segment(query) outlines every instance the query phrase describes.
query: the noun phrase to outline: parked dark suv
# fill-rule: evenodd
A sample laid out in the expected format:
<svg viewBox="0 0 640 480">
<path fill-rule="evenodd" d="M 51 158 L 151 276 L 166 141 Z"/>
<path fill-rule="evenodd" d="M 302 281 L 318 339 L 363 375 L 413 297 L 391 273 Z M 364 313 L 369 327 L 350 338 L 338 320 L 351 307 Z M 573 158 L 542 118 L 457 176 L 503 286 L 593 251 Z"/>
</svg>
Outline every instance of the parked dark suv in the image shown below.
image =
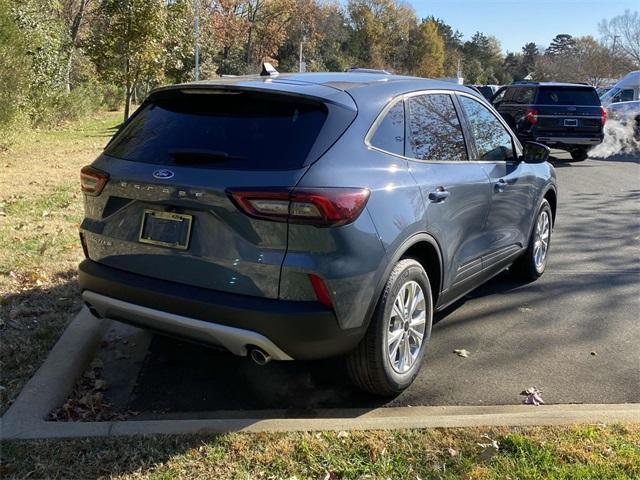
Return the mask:
<svg viewBox="0 0 640 480">
<path fill-rule="evenodd" d="M 552 147 L 569 151 L 573 159 L 577 161 L 585 160 L 590 149 L 603 141 L 603 129 L 606 119 L 606 110 L 602 107 L 597 93 L 594 87 L 581 84 L 518 82 L 500 89 L 491 100 L 493 104 L 522 142 L 533 140 Z"/>
<path fill-rule="evenodd" d="M 394 395 L 410 385 L 418 372 L 431 331 L 432 315 L 509 266 L 529 280 L 539 277 L 545 269 L 557 198 L 554 168 L 547 162 L 548 148 L 538 144 L 521 145 L 490 104 L 465 87 L 425 79 L 366 73 L 325 73 L 227 79 L 165 87 L 153 92 L 92 164 L 81 171 L 86 210 L 80 233 L 86 257 L 80 266 L 79 280 L 84 301 L 96 316 L 115 319 L 179 337 L 220 346 L 262 364 L 270 360 L 315 359 L 346 354 L 349 373 L 358 386 L 377 394 Z"/>
</svg>

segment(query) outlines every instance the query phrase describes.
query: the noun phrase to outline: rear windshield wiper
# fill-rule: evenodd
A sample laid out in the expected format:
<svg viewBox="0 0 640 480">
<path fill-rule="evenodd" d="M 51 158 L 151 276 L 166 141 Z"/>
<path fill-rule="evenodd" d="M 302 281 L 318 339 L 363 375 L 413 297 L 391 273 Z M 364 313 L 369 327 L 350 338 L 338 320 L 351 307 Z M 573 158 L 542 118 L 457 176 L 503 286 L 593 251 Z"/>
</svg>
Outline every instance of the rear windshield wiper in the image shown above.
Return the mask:
<svg viewBox="0 0 640 480">
<path fill-rule="evenodd" d="M 247 160 L 246 156 L 233 155 L 226 152 L 194 149 L 182 149 L 178 150 L 173 150 L 169 151 L 169 154 L 177 164 L 195 164 L 218 163 L 222 163 L 227 161 L 240 160 Z"/>
</svg>

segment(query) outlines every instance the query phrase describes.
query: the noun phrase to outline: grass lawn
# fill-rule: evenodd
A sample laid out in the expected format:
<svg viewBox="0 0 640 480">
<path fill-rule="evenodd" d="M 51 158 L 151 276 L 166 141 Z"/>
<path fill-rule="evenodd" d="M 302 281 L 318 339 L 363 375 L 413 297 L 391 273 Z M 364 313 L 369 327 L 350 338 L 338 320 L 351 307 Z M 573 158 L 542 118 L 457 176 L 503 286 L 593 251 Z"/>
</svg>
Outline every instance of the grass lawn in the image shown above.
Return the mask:
<svg viewBox="0 0 640 480">
<path fill-rule="evenodd" d="M 76 284 L 76 269 L 82 254 L 78 238 L 78 227 L 82 217 L 82 196 L 79 189 L 79 170 L 97 156 L 122 118 L 120 112 L 109 112 L 50 131 L 29 131 L 8 151 L 0 153 L 0 343 L 0 415 L 5 411 L 41 363 L 80 305 Z"/>
<path fill-rule="evenodd" d="M 232 434 L 215 436 L 132 437 L 122 438 L 17 442 L 3 443 L 0 475 L 7 478 L 59 478 L 168 479 L 181 478 L 214 479 L 317 479 L 325 480 L 373 478 L 378 479 L 513 479 L 550 480 L 561 479 L 608 480 L 640 478 L 640 426 L 582 426 L 578 427 L 543 427 L 500 429 L 440 429 L 396 431 L 253 434 Z M 499 450 L 489 459 L 481 459 L 482 445 L 490 442 L 485 436 L 498 442 Z"/>
</svg>

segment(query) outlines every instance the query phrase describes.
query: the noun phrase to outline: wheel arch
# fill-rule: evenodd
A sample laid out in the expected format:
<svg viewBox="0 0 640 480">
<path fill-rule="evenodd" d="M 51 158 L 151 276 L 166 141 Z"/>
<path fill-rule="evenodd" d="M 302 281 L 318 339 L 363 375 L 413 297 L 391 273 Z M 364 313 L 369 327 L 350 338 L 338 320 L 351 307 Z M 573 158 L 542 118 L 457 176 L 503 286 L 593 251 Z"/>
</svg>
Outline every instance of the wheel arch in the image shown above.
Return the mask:
<svg viewBox="0 0 640 480">
<path fill-rule="evenodd" d="M 389 256 L 389 260 L 374 292 L 374 300 L 369 307 L 365 321 L 367 328 L 369 324 L 380 299 L 382 292 L 392 270 L 397 262 L 403 258 L 413 258 L 421 264 L 427 273 L 431 286 L 434 310 L 443 288 L 443 274 L 444 270 L 441 249 L 436 239 L 431 235 L 425 232 L 421 232 L 413 235 L 407 239 L 397 248 L 393 254 Z M 433 262 L 437 262 L 436 266 Z"/>
<path fill-rule="evenodd" d="M 552 225 L 555 225 L 556 218 L 557 202 L 557 192 L 553 186 L 549 186 L 549 187 L 543 195 L 543 199 L 546 199 L 549 203 L 551 208 L 552 216 Z"/>
</svg>

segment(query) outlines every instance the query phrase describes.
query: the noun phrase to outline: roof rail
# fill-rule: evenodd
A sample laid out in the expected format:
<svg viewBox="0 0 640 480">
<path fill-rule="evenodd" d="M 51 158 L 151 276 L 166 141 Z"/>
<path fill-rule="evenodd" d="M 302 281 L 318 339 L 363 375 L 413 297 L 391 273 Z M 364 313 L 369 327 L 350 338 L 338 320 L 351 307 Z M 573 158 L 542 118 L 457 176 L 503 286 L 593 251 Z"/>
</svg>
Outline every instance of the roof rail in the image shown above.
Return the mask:
<svg viewBox="0 0 640 480">
<path fill-rule="evenodd" d="M 391 75 L 391 73 L 385 70 L 381 69 L 375 69 L 356 67 L 350 67 L 345 70 L 345 72 L 352 73 L 359 73 L 380 74 Z"/>
</svg>

